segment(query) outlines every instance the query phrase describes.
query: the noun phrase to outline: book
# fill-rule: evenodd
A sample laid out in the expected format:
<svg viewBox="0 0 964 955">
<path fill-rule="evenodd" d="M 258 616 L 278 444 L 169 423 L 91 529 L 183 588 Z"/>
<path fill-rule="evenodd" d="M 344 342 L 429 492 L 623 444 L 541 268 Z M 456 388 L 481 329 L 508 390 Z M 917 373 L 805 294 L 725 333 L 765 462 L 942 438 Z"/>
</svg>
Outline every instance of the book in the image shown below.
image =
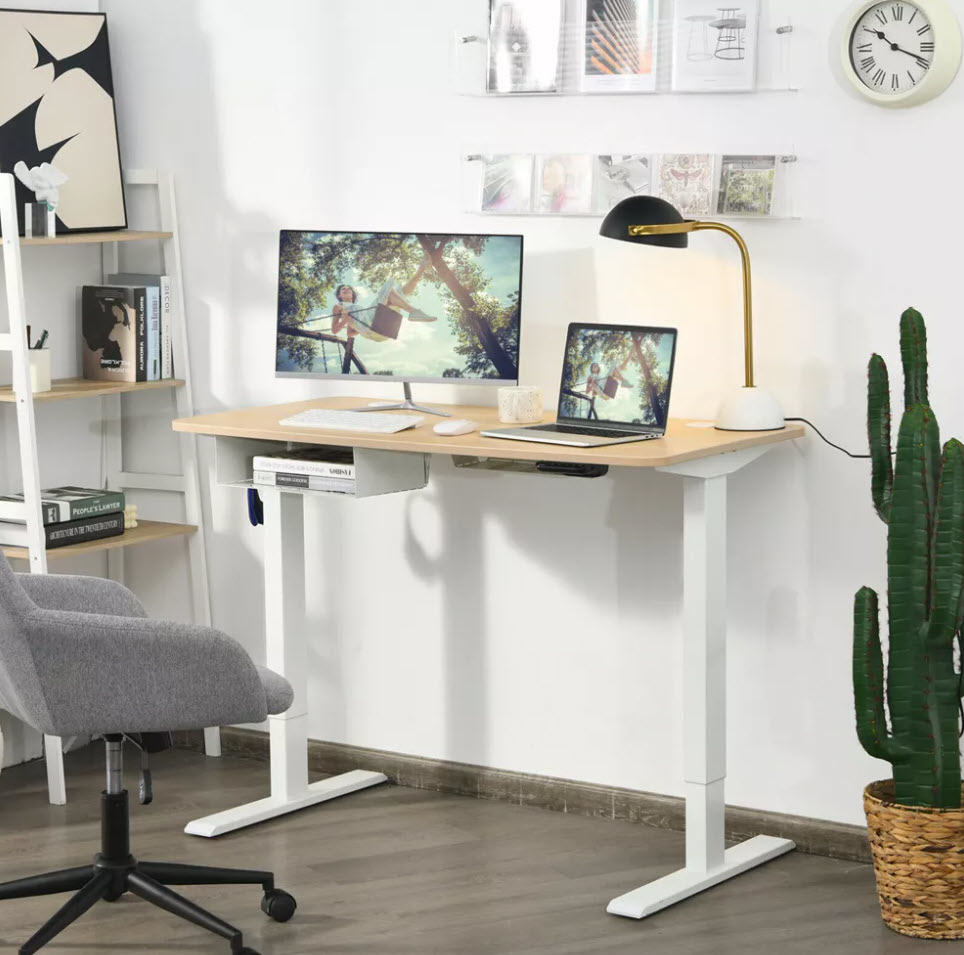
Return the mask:
<svg viewBox="0 0 964 955">
<path fill-rule="evenodd" d="M 595 208 L 596 212 L 605 215 L 623 199 L 641 195 L 649 195 L 651 191 L 651 161 L 649 155 L 635 154 L 601 155 L 595 157 L 596 189 Z"/>
<path fill-rule="evenodd" d="M 494 212 L 504 214 L 527 213 L 532 209 L 532 185 L 533 155 L 515 154 L 512 155 L 492 155 L 484 157 L 481 209 L 485 212 Z"/>
<path fill-rule="evenodd" d="M 145 379 L 139 377 L 138 316 L 137 299 L 133 288 L 114 286 L 83 286 L 81 290 L 82 359 L 83 377 L 88 380 L 134 382 Z"/>
<path fill-rule="evenodd" d="M 717 212 L 722 215 L 731 214 L 767 216 L 771 213 L 776 172 L 776 156 L 722 156 L 721 173 Z"/>
<path fill-rule="evenodd" d="M 123 510 L 99 516 L 47 525 L 44 529 L 45 547 L 49 549 L 122 535 L 125 528 Z M 29 543 L 26 525 L 10 522 L 0 522 L 0 544 L 27 547 Z"/>
<path fill-rule="evenodd" d="M 677 91 L 697 92 L 752 91 L 756 85 L 756 78 L 760 5 L 759 0 L 745 0 L 739 7 L 723 8 L 714 0 L 676 0 L 672 25 L 673 53 L 672 88 Z"/>
<path fill-rule="evenodd" d="M 74 485 L 41 490 L 40 495 L 45 525 L 90 517 L 96 517 L 118 511 L 123 511 L 125 507 L 125 497 L 124 492 L 83 488 Z M 0 497 L 0 520 L 24 523 L 21 510 L 25 496 L 21 493 Z"/>
<path fill-rule="evenodd" d="M 295 488 L 310 490 L 354 493 L 356 485 L 354 478 L 345 478 L 323 477 L 298 473 L 255 469 L 253 473 L 253 482 L 260 485 Z"/>
<path fill-rule="evenodd" d="M 658 157 L 654 179 L 654 193 L 660 198 L 674 205 L 686 219 L 714 214 L 714 156 L 707 154 L 666 154 Z"/>
<path fill-rule="evenodd" d="M 144 286 L 157 288 L 159 300 L 159 318 L 158 347 L 160 367 L 159 378 L 167 380 L 174 377 L 173 366 L 173 349 L 172 332 L 173 302 L 171 276 L 146 273 L 118 273 L 107 276 L 108 283 L 119 286 Z"/>
<path fill-rule="evenodd" d="M 583 0 L 583 37 L 581 86 L 583 90 L 593 92 L 654 91 L 656 87 L 657 67 L 657 26 L 658 0 L 636 0 L 628 3 L 623 0 Z"/>
<path fill-rule="evenodd" d="M 487 91 L 502 93 L 522 93 L 555 92 L 558 87 L 559 59 L 562 26 L 563 0 L 490 0 Z"/>
<path fill-rule="evenodd" d="M 591 212 L 592 188 L 592 156 L 577 154 L 538 155 L 536 162 L 537 212 L 547 214 L 583 214 Z"/>
<path fill-rule="evenodd" d="M 328 478 L 354 479 L 355 475 L 353 452 L 351 448 L 329 447 L 324 446 L 313 448 L 303 448 L 290 451 L 281 451 L 266 455 L 255 455 L 251 464 L 254 470 L 280 472 Z"/>
</svg>

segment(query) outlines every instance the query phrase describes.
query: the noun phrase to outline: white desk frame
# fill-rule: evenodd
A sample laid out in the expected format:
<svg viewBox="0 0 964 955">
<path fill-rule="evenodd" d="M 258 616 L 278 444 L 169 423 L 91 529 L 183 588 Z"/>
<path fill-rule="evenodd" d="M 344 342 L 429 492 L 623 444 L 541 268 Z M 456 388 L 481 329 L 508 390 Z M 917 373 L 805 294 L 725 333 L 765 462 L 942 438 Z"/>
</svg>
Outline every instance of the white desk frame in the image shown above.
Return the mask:
<svg viewBox="0 0 964 955">
<path fill-rule="evenodd" d="M 684 631 L 683 730 L 686 819 L 685 868 L 613 899 L 607 909 L 611 914 L 640 919 L 794 849 L 792 841 L 760 835 L 729 849 L 725 848 L 724 787 L 726 768 L 726 604 L 727 556 L 726 490 L 728 476 L 757 460 L 776 444 L 768 443 L 709 453 L 680 463 L 650 466 L 681 477 L 684 483 Z M 265 574 L 267 665 L 290 680 L 296 694 L 290 711 L 270 718 L 271 796 L 191 822 L 184 830 L 190 834 L 213 837 L 387 781 L 385 774 L 356 770 L 309 785 L 307 770 L 307 636 L 305 622 L 304 506 L 301 493 L 260 488 L 265 510 Z M 451 454 L 460 452 L 459 439 L 424 438 L 409 431 L 392 437 L 400 442 L 393 450 Z M 186 420 L 184 430 L 264 441 L 254 425 L 229 429 L 217 424 L 225 415 Z M 257 411 L 261 425 L 274 436 L 279 418 L 299 404 Z M 482 439 L 478 453 L 500 445 L 498 457 L 505 457 L 505 443 Z M 533 458 L 540 452 L 520 447 L 519 456 Z M 492 411 L 468 409 L 475 420 Z M 609 458 L 616 467 L 623 463 L 616 452 Z"/>
</svg>

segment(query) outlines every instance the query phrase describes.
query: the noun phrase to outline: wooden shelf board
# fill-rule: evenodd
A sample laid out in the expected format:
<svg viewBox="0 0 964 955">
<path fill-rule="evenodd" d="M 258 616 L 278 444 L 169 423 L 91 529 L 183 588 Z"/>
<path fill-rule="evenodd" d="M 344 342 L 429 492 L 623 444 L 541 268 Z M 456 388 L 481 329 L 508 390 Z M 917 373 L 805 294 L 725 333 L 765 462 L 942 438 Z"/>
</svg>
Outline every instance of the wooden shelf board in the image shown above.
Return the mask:
<svg viewBox="0 0 964 955">
<path fill-rule="evenodd" d="M 21 246 L 44 246 L 74 244 L 99 244 L 117 242 L 145 240 L 161 240 L 173 237 L 173 233 L 160 231 L 126 230 L 113 230 L 98 232 L 83 232 L 69 233 L 51 238 L 40 237 L 19 239 Z"/>
<path fill-rule="evenodd" d="M 53 380 L 51 391 L 33 394 L 33 402 L 38 402 L 97 397 L 130 392 L 174 388 L 184 385 L 183 379 L 168 379 L 150 382 L 118 382 L 90 381 L 80 378 Z M 15 402 L 12 386 L 0 386 L 0 402 Z"/>
<path fill-rule="evenodd" d="M 48 560 L 52 560 L 136 545 L 179 536 L 188 536 L 197 532 L 197 527 L 193 525 L 139 520 L 136 528 L 128 530 L 122 535 L 50 549 L 46 552 Z M 7 558 L 26 560 L 30 558 L 27 547 L 3 545 L 0 548 Z"/>
</svg>

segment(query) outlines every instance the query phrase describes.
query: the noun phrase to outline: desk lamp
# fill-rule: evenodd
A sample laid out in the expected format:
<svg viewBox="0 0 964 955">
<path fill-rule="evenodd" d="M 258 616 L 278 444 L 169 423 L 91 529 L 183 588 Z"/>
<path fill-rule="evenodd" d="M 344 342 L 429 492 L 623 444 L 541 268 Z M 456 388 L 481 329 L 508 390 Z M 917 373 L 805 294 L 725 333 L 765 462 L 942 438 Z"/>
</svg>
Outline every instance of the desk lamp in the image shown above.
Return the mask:
<svg viewBox="0 0 964 955">
<path fill-rule="evenodd" d="M 686 220 L 673 205 L 654 196 L 635 196 L 621 201 L 605 218 L 600 229 L 601 235 L 612 239 L 667 248 L 688 248 L 689 233 L 706 230 L 721 231 L 732 237 L 739 247 L 742 255 L 744 294 L 745 386 L 724 401 L 717 414 L 716 429 L 730 431 L 758 431 L 779 430 L 785 427 L 784 416 L 778 403 L 771 394 L 755 387 L 753 371 L 752 304 L 750 261 L 746 244 L 738 232 L 718 222 Z"/>
</svg>

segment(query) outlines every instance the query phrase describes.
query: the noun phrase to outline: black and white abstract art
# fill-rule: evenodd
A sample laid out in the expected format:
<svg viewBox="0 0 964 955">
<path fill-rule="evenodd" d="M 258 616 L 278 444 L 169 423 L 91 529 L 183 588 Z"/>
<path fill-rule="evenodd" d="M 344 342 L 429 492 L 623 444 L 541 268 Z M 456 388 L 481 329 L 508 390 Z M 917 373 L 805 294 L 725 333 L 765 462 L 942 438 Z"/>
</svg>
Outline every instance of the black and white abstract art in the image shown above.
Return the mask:
<svg viewBox="0 0 964 955">
<path fill-rule="evenodd" d="M 118 142 L 106 19 L 103 13 L 65 13 L 0 9 L 0 173 L 15 173 L 20 230 L 23 234 L 23 205 L 40 197 L 56 200 L 57 233 L 126 228 L 127 223 Z M 39 185 L 49 187 L 47 195 L 35 192 Z"/>
</svg>

